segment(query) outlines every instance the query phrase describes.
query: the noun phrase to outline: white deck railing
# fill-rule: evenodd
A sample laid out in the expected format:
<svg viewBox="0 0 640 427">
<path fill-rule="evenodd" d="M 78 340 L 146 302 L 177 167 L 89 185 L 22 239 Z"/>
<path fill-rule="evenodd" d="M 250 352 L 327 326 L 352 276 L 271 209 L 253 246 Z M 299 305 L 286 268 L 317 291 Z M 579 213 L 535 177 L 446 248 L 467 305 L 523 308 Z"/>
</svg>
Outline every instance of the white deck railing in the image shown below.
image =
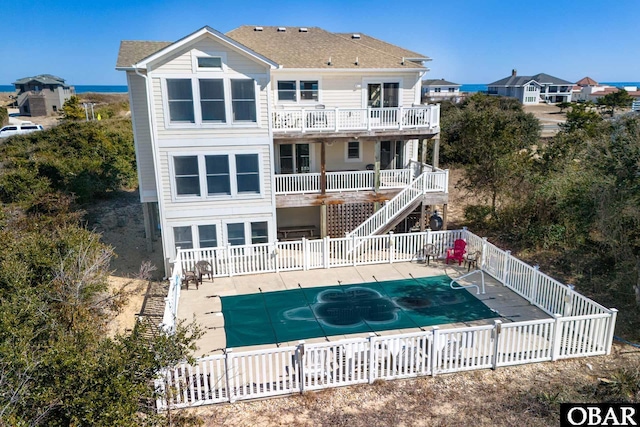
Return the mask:
<svg viewBox="0 0 640 427">
<path fill-rule="evenodd" d="M 326 192 L 361 191 L 366 190 L 373 191 L 375 187 L 375 171 L 343 171 L 326 173 Z M 316 194 L 321 192 L 321 173 L 304 173 L 300 174 L 275 174 L 276 184 L 276 194 L 280 195 L 295 194 Z M 413 167 L 404 169 L 380 170 L 380 189 L 393 189 L 404 188 L 410 185 L 415 175 Z M 426 172 L 424 184 L 426 192 L 434 192 L 441 191 L 447 193 L 449 188 L 445 183 L 448 172 L 440 170 Z"/>
<path fill-rule="evenodd" d="M 229 348 L 224 354 L 198 359 L 193 366 L 184 363 L 166 370 L 156 381 L 157 388 L 165 393 L 157 401 L 158 409 L 186 407 L 256 398 L 260 398 L 360 383 L 371 383 L 377 379 L 396 379 L 539 362 L 568 358 L 610 354 L 617 310 L 606 308 L 521 261 L 465 229 L 461 230 L 315 240 L 197 250 L 179 250 L 166 308 L 175 321 L 180 283 L 179 274 L 204 258 L 213 264 L 215 277 L 260 273 L 412 261 L 426 244 L 434 244 L 438 254 L 444 254 L 457 238 L 465 238 L 469 249 L 482 251 L 479 268 L 550 315 L 548 319 L 506 323 L 496 320 L 490 325 L 450 329 L 433 328 L 415 333 L 354 338 L 317 344 L 308 344 L 235 353 Z M 358 251 L 350 250 L 357 245 L 362 248 Z"/>
<path fill-rule="evenodd" d="M 435 133 L 439 127 L 440 109 L 439 104 L 414 107 L 380 108 L 329 108 L 317 109 L 301 108 L 277 110 L 273 112 L 272 128 L 274 132 L 328 132 L 380 130 L 427 129 L 432 129 Z"/>
</svg>

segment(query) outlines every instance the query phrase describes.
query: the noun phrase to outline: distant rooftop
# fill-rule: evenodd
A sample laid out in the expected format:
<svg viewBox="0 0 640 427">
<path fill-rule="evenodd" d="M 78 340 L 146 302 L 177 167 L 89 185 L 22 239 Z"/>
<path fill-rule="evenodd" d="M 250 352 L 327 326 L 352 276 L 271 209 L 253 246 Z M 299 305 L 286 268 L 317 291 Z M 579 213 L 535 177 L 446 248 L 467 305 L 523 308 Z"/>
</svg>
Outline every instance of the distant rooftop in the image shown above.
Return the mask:
<svg viewBox="0 0 640 427">
<path fill-rule="evenodd" d="M 461 84 L 451 82 L 444 79 L 426 79 L 422 80 L 422 85 L 425 86 L 461 86 Z"/>
<path fill-rule="evenodd" d="M 17 85 L 26 84 L 32 82 L 36 82 L 42 84 L 56 84 L 64 86 L 67 86 L 64 79 L 53 75 L 47 74 L 43 74 L 32 77 L 27 77 L 19 79 L 12 84 Z"/>
<path fill-rule="evenodd" d="M 540 73 L 532 76 L 518 76 L 514 71 L 511 76 L 499 80 L 488 84 L 488 86 L 523 86 L 533 80 L 534 81 L 540 84 L 553 85 L 573 85 L 573 83 L 544 73 Z"/>
<path fill-rule="evenodd" d="M 577 82 L 576 83 L 577 86 L 597 86 L 598 84 L 598 82 L 589 77 L 584 77 L 584 78 L 580 80 Z"/>
<path fill-rule="evenodd" d="M 402 48 L 361 33 L 332 33 L 317 27 L 241 26 L 227 33 L 226 36 L 262 56 L 285 68 L 325 68 L 329 69 L 344 68 L 360 69 L 373 68 L 384 68 L 425 69 L 421 61 L 430 61 L 428 56 Z M 116 68 L 127 68 L 173 44 L 173 42 L 121 41 Z"/>
</svg>

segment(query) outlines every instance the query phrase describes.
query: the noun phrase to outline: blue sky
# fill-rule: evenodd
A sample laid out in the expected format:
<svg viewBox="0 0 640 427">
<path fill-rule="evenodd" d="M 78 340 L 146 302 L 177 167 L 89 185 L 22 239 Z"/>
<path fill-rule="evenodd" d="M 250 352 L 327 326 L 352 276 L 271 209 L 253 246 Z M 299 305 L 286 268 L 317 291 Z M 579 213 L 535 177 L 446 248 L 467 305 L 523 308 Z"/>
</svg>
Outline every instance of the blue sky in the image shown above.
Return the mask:
<svg viewBox="0 0 640 427">
<path fill-rule="evenodd" d="M 540 0 L 533 2 L 510 0 L 381 1 L 373 0 L 282 1 L 168 0 L 109 0 L 100 2 L 83 0 L 15 1 L 3 0 L 2 13 L 3 41 L 0 45 L 0 84 L 10 84 L 18 78 L 44 73 L 58 75 L 73 85 L 102 84 L 127 84 L 123 73 L 114 70 L 120 40 L 175 41 L 206 25 L 225 32 L 242 25 L 317 26 L 333 32 L 361 32 L 434 58 L 426 65 L 431 69 L 426 78 L 443 78 L 459 83 L 487 83 L 509 75 L 514 67 L 522 76 L 544 72 L 573 82 L 587 75 L 598 81 L 640 81 L 640 35 L 638 28 L 640 0 L 594 1 Z"/>
</svg>

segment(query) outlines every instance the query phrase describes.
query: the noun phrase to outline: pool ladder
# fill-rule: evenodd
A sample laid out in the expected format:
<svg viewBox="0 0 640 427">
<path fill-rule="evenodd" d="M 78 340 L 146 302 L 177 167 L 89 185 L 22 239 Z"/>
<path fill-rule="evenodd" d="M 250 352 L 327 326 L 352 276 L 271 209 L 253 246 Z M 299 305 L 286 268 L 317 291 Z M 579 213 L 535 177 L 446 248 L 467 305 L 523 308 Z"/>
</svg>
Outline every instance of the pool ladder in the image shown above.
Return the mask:
<svg viewBox="0 0 640 427">
<path fill-rule="evenodd" d="M 451 289 L 465 289 L 475 287 L 477 290 L 477 294 L 485 294 L 485 288 L 484 271 L 480 270 L 474 270 L 459 277 L 451 280 L 450 285 Z M 481 273 L 481 280 L 482 292 L 480 292 L 480 288 L 477 284 L 465 285 L 467 286 L 456 283 L 460 280 L 475 274 L 476 273 Z M 454 286 L 455 283 L 458 286 Z"/>
</svg>

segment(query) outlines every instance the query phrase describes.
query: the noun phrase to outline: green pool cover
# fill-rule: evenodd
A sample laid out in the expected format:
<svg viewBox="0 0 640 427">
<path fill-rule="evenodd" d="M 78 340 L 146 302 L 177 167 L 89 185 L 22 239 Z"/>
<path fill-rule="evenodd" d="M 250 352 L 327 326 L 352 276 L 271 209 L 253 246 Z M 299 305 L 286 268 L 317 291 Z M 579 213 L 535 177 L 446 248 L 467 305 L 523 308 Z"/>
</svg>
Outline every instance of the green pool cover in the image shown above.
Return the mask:
<svg viewBox="0 0 640 427">
<path fill-rule="evenodd" d="M 376 331 L 413 328 L 497 317 L 497 314 L 464 289 L 452 290 L 449 285 L 451 279 L 446 275 L 425 278 L 398 280 L 350 285 L 307 288 L 233 296 L 221 297 L 223 314 L 225 322 L 226 344 L 228 348 L 263 344 L 287 342 L 310 338 Z"/>
</svg>

